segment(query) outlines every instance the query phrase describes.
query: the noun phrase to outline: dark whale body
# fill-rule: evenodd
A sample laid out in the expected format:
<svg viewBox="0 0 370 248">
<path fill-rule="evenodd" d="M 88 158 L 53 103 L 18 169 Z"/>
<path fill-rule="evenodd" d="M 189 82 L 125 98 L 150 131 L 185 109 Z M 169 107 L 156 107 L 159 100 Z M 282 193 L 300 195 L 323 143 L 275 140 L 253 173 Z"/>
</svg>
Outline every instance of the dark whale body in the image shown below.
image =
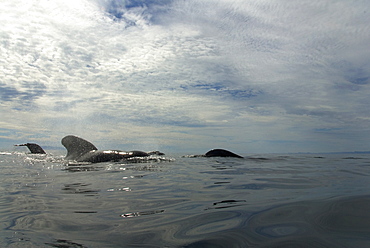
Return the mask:
<svg viewBox="0 0 370 248">
<path fill-rule="evenodd" d="M 75 160 L 78 162 L 85 162 L 96 163 L 113 161 L 117 161 L 133 157 L 144 157 L 149 156 L 147 153 L 139 151 L 132 151 L 128 152 L 117 150 L 108 150 L 104 151 L 95 150 L 88 152 L 77 158 L 71 160 Z"/>
<path fill-rule="evenodd" d="M 205 155 L 205 157 L 230 157 L 243 158 L 243 157 L 227 150 L 221 149 L 215 149 L 208 151 Z"/>
<path fill-rule="evenodd" d="M 74 160 L 78 162 L 86 162 L 95 163 L 113 161 L 118 161 L 123 159 L 127 159 L 133 157 L 145 157 L 150 155 L 146 152 L 138 151 L 129 151 L 129 152 L 117 150 L 99 150 L 91 143 L 79 137 L 71 135 L 67 135 L 69 136 L 64 137 L 61 142 L 63 146 L 67 149 L 67 154 L 65 159 L 70 160 Z"/>
<path fill-rule="evenodd" d="M 25 146 L 29 149 L 32 154 L 46 154 L 46 153 L 38 144 L 34 143 L 27 143 L 23 144 L 19 144 L 14 146 Z"/>
</svg>

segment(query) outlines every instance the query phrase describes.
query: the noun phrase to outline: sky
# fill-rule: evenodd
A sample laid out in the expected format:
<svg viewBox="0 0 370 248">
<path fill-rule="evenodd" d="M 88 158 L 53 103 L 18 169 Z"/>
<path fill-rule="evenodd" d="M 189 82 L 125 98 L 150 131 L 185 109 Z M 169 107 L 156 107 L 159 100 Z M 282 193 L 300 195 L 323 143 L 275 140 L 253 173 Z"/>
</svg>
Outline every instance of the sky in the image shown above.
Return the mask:
<svg viewBox="0 0 370 248">
<path fill-rule="evenodd" d="M 370 0 L 302 0 L 298 1 L 282 0 L 76 0 L 14 0 L 0 2 L 0 148 L 16 149 L 12 146 L 17 143 L 34 142 L 44 147 L 62 147 L 60 140 L 65 136 L 71 134 L 87 139 L 101 149 L 139 150 L 201 154 L 213 148 L 225 148 L 241 154 L 258 153 L 370 151 Z"/>
</svg>

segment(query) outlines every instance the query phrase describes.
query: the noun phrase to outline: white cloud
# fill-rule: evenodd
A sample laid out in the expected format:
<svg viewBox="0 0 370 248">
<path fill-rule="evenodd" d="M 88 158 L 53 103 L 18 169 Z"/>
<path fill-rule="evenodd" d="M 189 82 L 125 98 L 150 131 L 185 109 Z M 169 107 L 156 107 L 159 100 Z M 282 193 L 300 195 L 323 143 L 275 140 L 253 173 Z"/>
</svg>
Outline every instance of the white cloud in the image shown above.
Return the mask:
<svg viewBox="0 0 370 248">
<path fill-rule="evenodd" d="M 358 131 L 368 132 L 369 58 L 368 44 L 370 36 L 368 11 L 370 7 L 367 1 L 350 2 L 346 1 L 248 1 L 205 0 L 179 1 L 132 1 L 19 1 L 0 3 L 2 9 L 0 35 L 0 77 L 1 97 L 0 110 L 2 119 L 7 121 L 2 138 L 22 139 L 36 133 L 48 143 L 58 142 L 66 134 L 73 133 L 108 145 L 130 144 L 138 146 L 193 150 L 221 146 L 241 152 L 301 151 L 344 150 L 366 150 L 367 135 L 359 136 Z M 357 143 L 345 142 L 349 134 L 356 134 L 359 139 Z"/>
</svg>

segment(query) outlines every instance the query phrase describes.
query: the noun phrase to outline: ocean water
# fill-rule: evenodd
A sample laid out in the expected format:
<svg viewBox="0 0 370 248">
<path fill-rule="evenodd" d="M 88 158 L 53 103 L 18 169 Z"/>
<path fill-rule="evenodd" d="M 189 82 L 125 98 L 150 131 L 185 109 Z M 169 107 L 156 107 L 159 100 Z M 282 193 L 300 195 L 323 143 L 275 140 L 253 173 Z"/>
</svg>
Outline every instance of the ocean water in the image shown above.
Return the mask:
<svg viewBox="0 0 370 248">
<path fill-rule="evenodd" d="M 62 155 L 35 155 L 3 150 L 0 154 L 0 193 L 0 247 L 186 247 L 370 247 L 370 154 L 299 154 L 281 155 L 273 154 L 248 156 L 244 159 L 226 158 L 183 157 L 175 154 L 143 160 L 135 160 L 106 163 L 74 165 L 66 165 Z"/>
</svg>

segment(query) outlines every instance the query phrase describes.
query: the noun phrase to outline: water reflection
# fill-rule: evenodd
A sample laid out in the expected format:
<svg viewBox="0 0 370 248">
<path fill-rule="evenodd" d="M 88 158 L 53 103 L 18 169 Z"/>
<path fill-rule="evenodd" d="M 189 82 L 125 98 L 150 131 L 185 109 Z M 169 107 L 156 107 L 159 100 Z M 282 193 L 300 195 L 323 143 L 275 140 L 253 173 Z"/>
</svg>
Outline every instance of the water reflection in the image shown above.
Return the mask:
<svg viewBox="0 0 370 248">
<path fill-rule="evenodd" d="M 315 247 L 341 247 L 347 242 L 350 246 L 350 242 L 346 239 L 350 237 L 354 238 L 354 234 L 359 239 L 370 242 L 370 213 L 368 209 L 370 205 L 370 196 L 360 196 L 354 197 L 338 199 L 330 199 L 322 201 L 313 201 L 288 204 L 272 208 L 253 214 L 248 222 L 247 230 L 257 238 L 265 238 L 270 247 L 276 247 L 284 245 L 315 245 Z"/>
<path fill-rule="evenodd" d="M 183 247 L 247 247 L 251 246 L 264 247 L 367 247 L 370 243 L 370 214 L 369 210 L 370 202 L 370 196 L 360 196 L 358 197 L 353 197 L 320 201 L 309 201 L 282 205 L 274 207 L 261 211 L 253 213 L 247 213 L 242 211 L 228 212 L 220 212 L 198 216 L 195 219 L 191 218 L 181 224 L 182 228 L 175 235 L 176 238 L 185 239 L 199 237 L 200 239 Z"/>
<path fill-rule="evenodd" d="M 138 171 L 155 171 L 160 170 L 160 166 L 151 162 L 147 160 L 140 160 L 141 162 L 136 161 L 132 163 L 131 164 L 132 160 L 130 163 L 124 163 L 120 162 L 114 163 L 106 162 L 108 163 L 100 163 L 96 164 L 86 163 L 78 163 L 70 162 L 66 164 L 65 165 L 64 170 L 70 172 L 79 172 L 100 171 L 105 170 L 118 172 L 119 171 L 129 170 Z"/>
</svg>

